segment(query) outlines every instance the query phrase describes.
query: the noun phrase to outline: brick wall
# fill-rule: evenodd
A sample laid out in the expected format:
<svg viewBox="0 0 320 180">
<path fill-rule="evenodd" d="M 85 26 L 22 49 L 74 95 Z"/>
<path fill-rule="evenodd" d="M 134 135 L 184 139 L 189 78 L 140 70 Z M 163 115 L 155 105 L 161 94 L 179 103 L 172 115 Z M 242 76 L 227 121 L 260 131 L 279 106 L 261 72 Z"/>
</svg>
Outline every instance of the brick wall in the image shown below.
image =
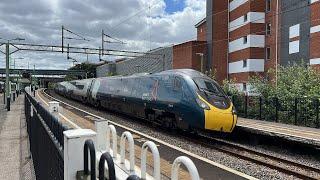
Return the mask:
<svg viewBox="0 0 320 180">
<path fill-rule="evenodd" d="M 189 68 L 194 69 L 200 71 L 201 67 L 201 59 L 200 55 L 197 55 L 197 53 L 203 53 L 205 58 L 206 50 L 206 42 L 204 41 L 190 41 L 177 45 L 176 44 L 173 48 L 173 69 Z"/>
<path fill-rule="evenodd" d="M 198 26 L 197 29 L 197 40 L 200 41 L 206 41 L 206 22 L 204 22 Z"/>
</svg>

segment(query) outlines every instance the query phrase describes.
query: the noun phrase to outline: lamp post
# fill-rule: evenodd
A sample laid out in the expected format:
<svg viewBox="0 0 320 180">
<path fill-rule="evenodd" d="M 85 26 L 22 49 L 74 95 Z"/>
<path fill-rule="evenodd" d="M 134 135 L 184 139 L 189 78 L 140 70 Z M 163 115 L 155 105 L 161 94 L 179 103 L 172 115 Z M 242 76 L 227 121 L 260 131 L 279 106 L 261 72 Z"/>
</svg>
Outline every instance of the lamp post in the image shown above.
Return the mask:
<svg viewBox="0 0 320 180">
<path fill-rule="evenodd" d="M 204 57 L 204 53 L 196 53 L 197 56 L 198 54 L 201 58 L 200 62 L 201 60 L 200 64 L 201 62 L 200 67 L 201 65 L 200 69 L 203 74 L 203 63 Z"/>
<path fill-rule="evenodd" d="M 18 98 L 18 94 L 20 93 L 20 87 L 19 80 L 20 76 L 20 72 L 19 70 L 18 75 L 16 81 L 16 93 Z M 21 59 L 25 59 L 21 57 L 17 57 L 19 58 L 12 58 L 13 60 L 13 69 L 16 69 L 16 64 L 15 66 L 16 61 L 14 60 Z"/>
<path fill-rule="evenodd" d="M 15 69 L 15 63 L 16 61 L 14 60 L 21 59 L 25 59 L 21 57 L 17 57 L 19 58 L 12 58 L 13 60 L 13 69 Z"/>
</svg>

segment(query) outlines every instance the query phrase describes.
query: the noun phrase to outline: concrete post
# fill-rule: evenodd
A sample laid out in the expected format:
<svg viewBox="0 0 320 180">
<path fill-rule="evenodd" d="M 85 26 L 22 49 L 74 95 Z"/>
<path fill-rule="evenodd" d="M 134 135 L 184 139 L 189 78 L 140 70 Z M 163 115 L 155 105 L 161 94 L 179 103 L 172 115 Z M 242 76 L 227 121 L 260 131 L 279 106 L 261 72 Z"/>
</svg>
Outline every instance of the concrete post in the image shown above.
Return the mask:
<svg viewBox="0 0 320 180">
<path fill-rule="evenodd" d="M 49 112 L 54 115 L 57 119 L 59 122 L 59 102 L 55 101 L 51 101 L 50 103 L 49 101 Z"/>
<path fill-rule="evenodd" d="M 31 102 L 30 104 L 30 116 L 32 119 L 33 115 L 33 107 Z"/>
<path fill-rule="evenodd" d="M 88 129 L 74 129 L 76 130 L 72 130 L 64 131 L 64 179 L 67 180 L 76 180 L 76 176 L 77 172 L 83 170 L 84 165 L 83 152 L 84 144 L 86 140 L 90 139 L 95 143 L 96 138 L 96 134 L 97 133 L 92 130 Z"/>
<path fill-rule="evenodd" d="M 97 135 L 96 144 L 96 150 L 99 151 L 106 151 L 107 145 L 107 132 L 108 124 L 107 120 L 101 119 L 96 119 L 95 122 L 95 127 Z"/>
</svg>

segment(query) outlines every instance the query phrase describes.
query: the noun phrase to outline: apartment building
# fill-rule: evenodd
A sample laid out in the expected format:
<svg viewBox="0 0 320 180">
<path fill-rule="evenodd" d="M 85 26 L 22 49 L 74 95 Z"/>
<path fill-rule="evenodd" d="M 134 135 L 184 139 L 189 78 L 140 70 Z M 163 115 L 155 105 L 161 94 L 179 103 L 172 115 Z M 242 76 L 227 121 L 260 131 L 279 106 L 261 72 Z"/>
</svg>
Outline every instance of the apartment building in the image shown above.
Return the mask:
<svg viewBox="0 0 320 180">
<path fill-rule="evenodd" d="M 240 90 L 245 91 L 250 91 L 250 85 L 246 85 L 251 75 L 265 75 L 270 68 L 276 69 L 276 64 L 286 65 L 303 60 L 314 66 L 320 66 L 320 0 L 219 0 L 207 0 L 207 7 L 206 18 L 197 24 L 198 40 L 206 40 L 207 44 L 206 59 L 206 68 L 215 70 L 217 75 L 217 79 L 220 83 L 225 79 L 233 79 Z M 205 33 L 205 39 L 203 32 Z"/>
<path fill-rule="evenodd" d="M 206 18 L 198 22 L 195 26 L 197 30 L 197 39 L 179 44 L 174 45 L 167 50 L 159 53 L 164 55 L 167 60 L 164 62 L 157 60 L 150 60 L 146 61 L 145 58 L 137 58 L 128 60 L 122 63 L 116 63 L 117 74 L 130 74 L 138 72 L 158 72 L 165 69 L 191 68 L 200 71 L 209 71 L 210 69 L 215 72 L 216 78 L 219 83 L 226 79 L 232 79 L 236 84 L 239 90 L 247 92 L 250 96 L 250 86 L 248 82 L 251 76 L 255 75 L 266 76 L 266 72 L 271 68 L 278 70 L 276 64 L 286 65 L 303 60 L 313 66 L 320 68 L 320 0 L 207 0 Z M 105 74 L 105 68 L 102 68 L 102 74 Z"/>
</svg>

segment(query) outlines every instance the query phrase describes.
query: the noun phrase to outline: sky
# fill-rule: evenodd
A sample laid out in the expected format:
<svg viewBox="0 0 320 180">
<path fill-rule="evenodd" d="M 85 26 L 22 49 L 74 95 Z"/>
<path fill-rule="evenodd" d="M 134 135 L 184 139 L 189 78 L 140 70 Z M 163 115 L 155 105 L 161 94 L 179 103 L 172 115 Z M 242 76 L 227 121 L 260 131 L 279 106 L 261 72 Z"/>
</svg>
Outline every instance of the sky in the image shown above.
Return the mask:
<svg viewBox="0 0 320 180">
<path fill-rule="evenodd" d="M 195 24 L 205 17 L 205 10 L 206 0 L 27 0 L 0 0 L 0 38 L 5 39 L 12 39 L 18 37 L 25 38 L 24 43 L 55 45 L 61 45 L 61 26 L 63 25 L 68 29 L 81 35 L 90 40 L 89 42 L 84 41 L 66 40 L 71 46 L 98 48 L 101 44 L 101 30 L 104 29 L 105 33 L 120 40 L 126 44 L 106 44 L 107 48 L 132 51 L 140 51 L 144 52 L 154 48 L 177 44 L 191 40 L 196 39 L 196 33 Z M 37 69 L 66 69 L 72 66 L 72 62 L 66 58 L 66 54 L 58 53 L 51 53 L 20 51 L 11 55 L 11 58 L 25 58 L 23 59 L 16 59 L 16 68 L 27 68 L 28 61 L 31 68 L 34 64 Z M 81 62 L 87 61 L 87 55 L 69 55 Z M 0 68 L 4 68 L 5 56 L 0 53 Z M 92 55 L 88 56 L 90 62 L 98 62 L 98 56 Z M 103 59 L 108 60 L 112 60 L 118 57 L 104 56 Z M 4 46 L 0 46 L 0 50 L 4 51 Z"/>
</svg>

